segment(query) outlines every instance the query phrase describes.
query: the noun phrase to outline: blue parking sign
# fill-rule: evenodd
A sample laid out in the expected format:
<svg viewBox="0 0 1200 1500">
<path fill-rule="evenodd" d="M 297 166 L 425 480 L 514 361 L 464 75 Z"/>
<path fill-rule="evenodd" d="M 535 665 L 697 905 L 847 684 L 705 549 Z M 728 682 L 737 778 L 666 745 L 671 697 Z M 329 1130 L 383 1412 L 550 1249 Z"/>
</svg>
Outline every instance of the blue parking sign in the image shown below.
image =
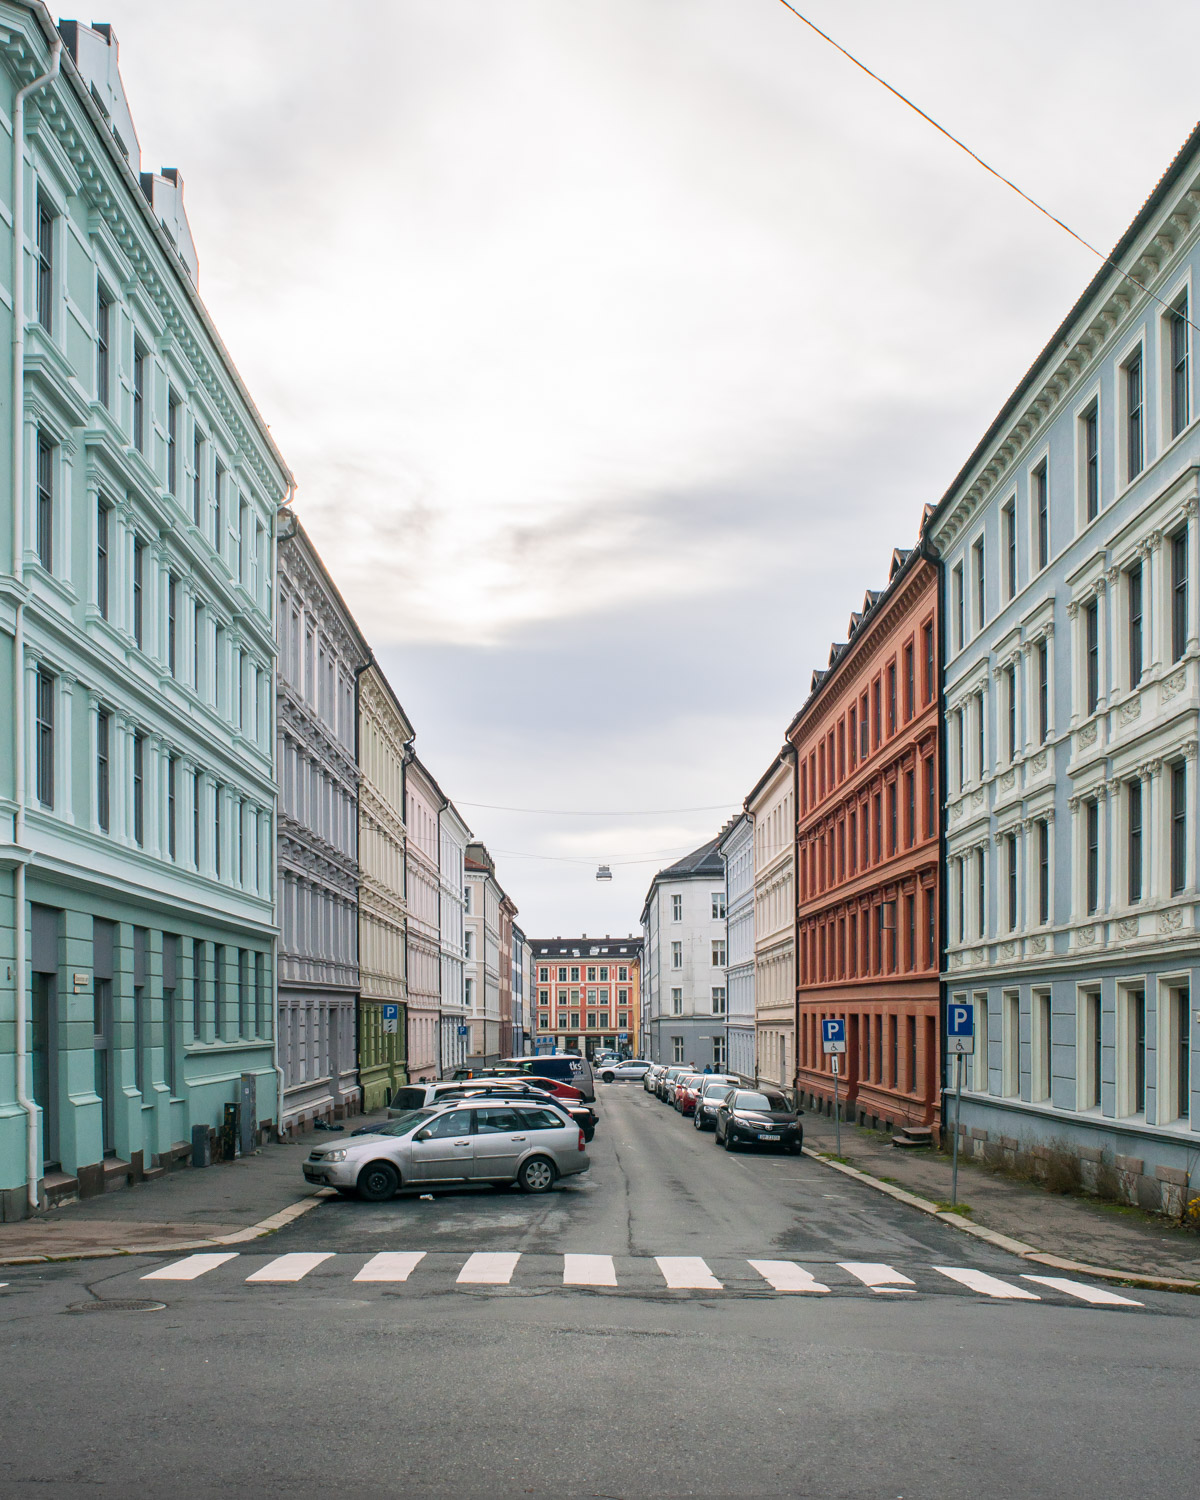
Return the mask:
<svg viewBox="0 0 1200 1500">
<path fill-rule="evenodd" d="M 383 1034 L 398 1034 L 398 1028 L 399 1006 L 393 1002 L 382 1006 Z"/>
<path fill-rule="evenodd" d="M 974 1053 L 974 1005 L 964 1001 L 952 1001 L 947 1006 L 947 1051 L 949 1055 L 965 1055 Z"/>
<path fill-rule="evenodd" d="M 846 1053 L 846 1024 L 844 1018 L 828 1018 L 821 1021 L 823 1050 L 825 1054 L 837 1055 Z"/>
</svg>

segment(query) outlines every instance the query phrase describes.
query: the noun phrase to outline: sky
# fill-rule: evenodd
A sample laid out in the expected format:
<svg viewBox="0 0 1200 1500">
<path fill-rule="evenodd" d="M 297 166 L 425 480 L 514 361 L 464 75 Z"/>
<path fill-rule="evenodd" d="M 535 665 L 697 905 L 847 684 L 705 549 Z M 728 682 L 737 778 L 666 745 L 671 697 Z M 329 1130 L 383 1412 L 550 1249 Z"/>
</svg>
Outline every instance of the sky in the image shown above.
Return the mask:
<svg viewBox="0 0 1200 1500">
<path fill-rule="evenodd" d="M 1099 262 L 770 0 L 117 0 L 92 19 L 111 21 L 146 170 L 177 165 L 200 258 L 200 291 L 298 483 L 296 506 L 417 728 L 417 751 L 488 848 L 528 936 L 635 932 L 653 872 L 715 835 L 780 749 L 785 728 L 867 589 L 885 584 L 892 548 L 914 543 L 923 504 L 936 502 Z M 1200 49 L 1200 7 L 1171 0 L 1013 0 L 986 8 L 949 0 L 812 0 L 800 10 L 1095 245 L 1111 249 L 1195 123 L 1196 95 L 1169 85 L 1169 60 Z"/>
</svg>

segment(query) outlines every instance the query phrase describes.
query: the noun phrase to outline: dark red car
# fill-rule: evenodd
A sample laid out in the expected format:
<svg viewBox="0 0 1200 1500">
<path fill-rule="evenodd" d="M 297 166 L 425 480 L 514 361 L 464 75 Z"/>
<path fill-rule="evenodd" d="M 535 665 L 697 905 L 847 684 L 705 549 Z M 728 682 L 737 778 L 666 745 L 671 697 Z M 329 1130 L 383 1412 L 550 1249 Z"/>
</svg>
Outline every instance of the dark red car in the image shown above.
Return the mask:
<svg viewBox="0 0 1200 1500">
<path fill-rule="evenodd" d="M 674 1107 L 685 1116 L 692 1114 L 696 1106 L 696 1102 L 705 1080 L 705 1074 L 685 1074 L 676 1081 Z"/>
</svg>

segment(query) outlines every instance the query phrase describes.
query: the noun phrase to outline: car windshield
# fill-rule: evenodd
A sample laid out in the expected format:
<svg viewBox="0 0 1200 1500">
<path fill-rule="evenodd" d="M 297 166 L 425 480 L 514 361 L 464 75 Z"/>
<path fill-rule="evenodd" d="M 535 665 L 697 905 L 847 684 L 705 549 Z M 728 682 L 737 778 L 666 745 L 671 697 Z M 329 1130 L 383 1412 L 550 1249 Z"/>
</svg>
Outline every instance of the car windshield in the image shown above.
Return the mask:
<svg viewBox="0 0 1200 1500">
<path fill-rule="evenodd" d="M 408 1134 L 434 1115 L 436 1111 L 429 1109 L 413 1109 L 377 1126 L 371 1133 L 386 1136 L 403 1136 Z"/>
<path fill-rule="evenodd" d="M 739 1092 L 734 1101 L 734 1107 L 740 1109 L 758 1111 L 790 1113 L 790 1107 L 782 1095 L 751 1091 Z"/>
<path fill-rule="evenodd" d="M 731 1091 L 732 1085 L 726 1080 L 707 1080 L 704 1085 L 703 1092 L 706 1099 L 715 1095 L 722 1095 Z"/>
</svg>

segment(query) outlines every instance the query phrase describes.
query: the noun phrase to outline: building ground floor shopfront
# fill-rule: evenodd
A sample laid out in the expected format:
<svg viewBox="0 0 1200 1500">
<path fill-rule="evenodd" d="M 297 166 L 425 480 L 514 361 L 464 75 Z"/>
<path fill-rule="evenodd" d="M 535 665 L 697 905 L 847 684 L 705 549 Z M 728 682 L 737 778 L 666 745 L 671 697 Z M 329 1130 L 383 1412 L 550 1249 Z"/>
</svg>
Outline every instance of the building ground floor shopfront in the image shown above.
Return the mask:
<svg viewBox="0 0 1200 1500">
<path fill-rule="evenodd" d="M 796 1085 L 801 1107 L 831 1110 L 835 1094 L 831 1058 L 823 1052 L 820 1022 L 831 1017 L 845 1020 L 847 1048 L 839 1063 L 838 1092 L 846 1116 L 872 1128 L 889 1130 L 907 1126 L 930 1128 L 936 1141 L 940 1125 L 940 1004 L 936 982 L 919 991 L 909 990 L 903 994 L 859 996 L 840 994 L 801 999 L 798 1012 L 800 1027 Z"/>
<path fill-rule="evenodd" d="M 280 983 L 278 996 L 280 1045 L 279 1053 L 285 1081 L 283 1127 L 285 1131 L 311 1128 L 315 1121 L 340 1120 L 361 1112 L 362 1105 L 356 1032 L 358 996 L 354 990 L 309 987 Z"/>
<path fill-rule="evenodd" d="M 227 1106 L 253 1103 L 254 1119 L 247 1128 L 256 1139 L 277 1126 L 272 928 L 165 901 L 152 893 L 95 885 L 79 874 L 64 878 L 34 867 L 27 872 L 24 912 L 16 913 L 13 869 L 0 871 L 0 1218 L 20 1218 L 31 1212 L 27 1176 L 31 1128 L 41 1207 L 140 1181 L 191 1159 L 193 1126 L 223 1127 Z M 35 1106 L 33 1116 L 21 1105 L 17 1086 L 15 928 L 18 918 L 25 926 L 26 1089 Z"/>
<path fill-rule="evenodd" d="M 410 1082 L 407 1061 L 407 1006 L 405 1002 L 377 999 L 365 994 L 360 996 L 358 1007 L 358 1051 L 359 1073 L 363 1112 L 369 1113 L 386 1108 L 394 1089 Z M 384 1005 L 395 1005 L 397 1013 L 392 1019 L 385 1016 Z"/>
</svg>

